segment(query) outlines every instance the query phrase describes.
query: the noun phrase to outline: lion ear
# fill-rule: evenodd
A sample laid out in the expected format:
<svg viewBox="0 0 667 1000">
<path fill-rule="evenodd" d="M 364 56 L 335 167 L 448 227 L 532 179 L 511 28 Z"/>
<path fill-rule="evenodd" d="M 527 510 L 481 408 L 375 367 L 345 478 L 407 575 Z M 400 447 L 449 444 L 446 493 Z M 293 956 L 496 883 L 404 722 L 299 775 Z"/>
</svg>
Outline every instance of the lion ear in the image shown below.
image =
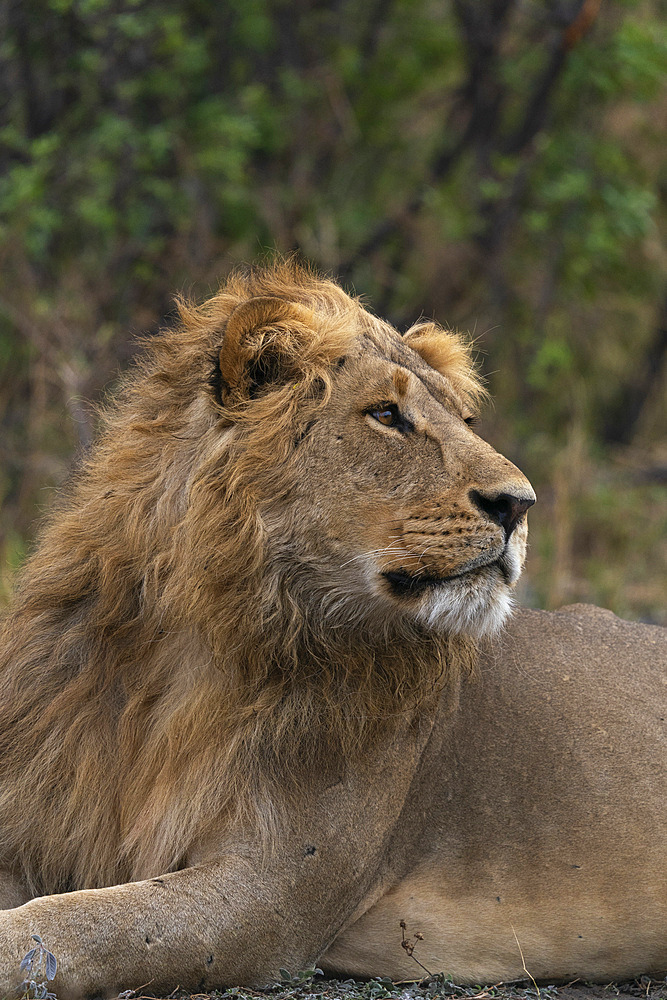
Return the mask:
<svg viewBox="0 0 667 1000">
<path fill-rule="evenodd" d="M 450 380 L 458 392 L 466 398 L 470 406 L 475 410 L 488 396 L 482 380 L 476 369 L 471 342 L 460 334 L 445 330 L 434 323 L 426 322 L 417 324 L 407 331 L 403 340 L 421 356 L 426 363 Z"/>
<path fill-rule="evenodd" d="M 303 365 L 303 349 L 313 337 L 314 313 L 305 306 L 276 297 L 263 296 L 250 299 L 242 303 L 232 312 L 226 325 L 218 359 L 220 378 L 220 398 L 225 405 L 253 397 L 264 388 L 277 387 L 298 379 Z"/>
</svg>

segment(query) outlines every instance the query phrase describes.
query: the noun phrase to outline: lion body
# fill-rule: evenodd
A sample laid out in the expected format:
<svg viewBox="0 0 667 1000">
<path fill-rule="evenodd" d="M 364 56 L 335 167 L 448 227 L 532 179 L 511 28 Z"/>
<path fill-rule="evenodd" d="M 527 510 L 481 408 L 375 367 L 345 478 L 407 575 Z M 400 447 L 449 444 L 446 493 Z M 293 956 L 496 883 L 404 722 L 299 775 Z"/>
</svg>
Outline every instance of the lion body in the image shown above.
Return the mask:
<svg viewBox="0 0 667 1000">
<path fill-rule="evenodd" d="M 667 968 L 664 699 L 665 632 L 621 622 L 604 612 L 518 613 L 500 634 L 525 554 L 527 508 L 535 498 L 523 475 L 466 426 L 482 393 L 464 340 L 423 322 L 402 337 L 332 283 L 288 264 L 235 277 L 200 309 L 181 305 L 181 325 L 152 341 L 27 566 L 3 630 L 0 657 L 0 911 L 0 992 L 16 983 L 20 959 L 37 933 L 59 959 L 58 995 L 110 994 L 151 981 L 153 989 L 265 983 L 281 967 L 302 968 L 318 960 L 330 971 L 409 978 L 421 972 L 402 944 L 400 922 L 424 935 L 414 953 L 427 968 L 473 982 L 521 977 L 606 979 Z"/>
<path fill-rule="evenodd" d="M 406 873 L 340 938 L 319 962 L 327 971 L 354 975 L 381 974 L 401 981 L 419 973 L 415 963 L 397 944 L 399 921 L 423 935 L 413 953 L 428 970 L 445 970 L 456 982 L 491 983 L 532 976 L 539 981 L 613 981 L 633 976 L 663 974 L 667 957 L 667 835 L 665 815 L 667 740 L 664 715 L 666 638 L 663 629 L 624 622 L 609 612 L 577 604 L 554 613 L 519 610 L 490 651 L 483 655 L 477 680 L 464 686 L 454 722 L 442 720 L 429 762 L 425 759 L 418 793 L 406 808 L 405 817 L 426 816 L 423 834 Z M 623 652 L 621 659 L 610 657 L 610 649 Z"/>
</svg>

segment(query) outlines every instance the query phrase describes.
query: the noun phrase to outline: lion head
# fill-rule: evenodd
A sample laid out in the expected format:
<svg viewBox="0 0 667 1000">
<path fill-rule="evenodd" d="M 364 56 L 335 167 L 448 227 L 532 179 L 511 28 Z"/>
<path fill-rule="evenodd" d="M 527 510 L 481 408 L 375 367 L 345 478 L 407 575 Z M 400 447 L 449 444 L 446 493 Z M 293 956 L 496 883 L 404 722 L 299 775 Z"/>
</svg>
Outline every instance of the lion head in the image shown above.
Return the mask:
<svg viewBox="0 0 667 1000">
<path fill-rule="evenodd" d="M 176 867 L 211 825 L 242 823 L 268 828 L 280 788 L 306 764 L 323 730 L 344 748 L 374 721 L 387 725 L 441 688 L 471 656 L 471 639 L 498 629 L 508 612 L 526 549 L 526 510 L 536 499 L 524 475 L 476 435 L 471 423 L 483 392 L 466 340 L 431 323 L 419 323 L 402 336 L 332 282 L 290 263 L 234 274 L 216 296 L 200 307 L 180 303 L 180 324 L 151 340 L 106 418 L 106 427 L 48 526 L 26 570 L 4 632 L 4 708 L 0 708 L 1 827 L 40 891 L 117 882 Z M 27 768 L 30 772 L 31 805 L 20 798 Z"/>
<path fill-rule="evenodd" d="M 331 283 L 299 271 L 289 276 L 276 271 L 255 276 L 256 284 L 230 312 L 224 296 L 201 309 L 182 309 L 185 326 L 214 342 L 207 434 L 217 435 L 211 458 L 197 468 L 189 483 L 189 510 L 181 525 L 195 536 L 206 531 L 205 521 L 228 511 L 218 533 L 236 539 L 240 523 L 248 530 L 248 511 L 252 509 L 253 539 L 247 537 L 243 569 L 236 558 L 232 580 L 226 551 L 213 545 L 205 571 L 218 579 L 211 591 L 228 593 L 262 567 L 261 590 L 278 588 L 304 620 L 330 631 L 384 633 L 393 625 L 421 623 L 434 631 L 481 636 L 498 628 L 511 608 L 511 593 L 522 569 L 526 543 L 526 511 L 536 499 L 524 475 L 477 436 L 471 425 L 484 390 L 474 370 L 468 341 L 431 323 L 419 323 L 402 336 Z"/>
</svg>

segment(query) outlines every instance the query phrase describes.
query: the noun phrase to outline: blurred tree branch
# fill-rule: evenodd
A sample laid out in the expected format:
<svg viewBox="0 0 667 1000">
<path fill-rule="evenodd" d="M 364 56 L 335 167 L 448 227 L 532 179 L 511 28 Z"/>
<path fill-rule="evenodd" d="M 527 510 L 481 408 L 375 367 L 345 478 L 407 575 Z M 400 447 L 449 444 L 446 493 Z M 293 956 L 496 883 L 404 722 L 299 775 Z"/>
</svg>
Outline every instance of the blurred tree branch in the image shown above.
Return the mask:
<svg viewBox="0 0 667 1000">
<path fill-rule="evenodd" d="M 474 149 L 480 168 L 481 179 L 490 171 L 489 163 L 494 153 L 519 157 L 530 151 L 530 145 L 547 120 L 554 92 L 563 71 L 568 54 L 593 26 L 602 0 L 578 0 L 571 4 L 552 4 L 545 25 L 546 67 L 530 89 L 519 127 L 505 136 L 499 135 L 504 114 L 505 90 L 500 69 L 500 53 L 505 45 L 516 0 L 452 0 L 464 43 L 467 68 L 467 80 L 461 88 L 442 132 L 443 139 L 420 189 L 396 214 L 381 221 L 351 256 L 341 263 L 339 272 L 347 280 L 360 261 L 379 250 L 404 229 L 408 220 L 422 209 L 428 190 L 446 179 L 466 151 Z M 501 238 L 515 214 L 511 203 L 518 203 L 524 184 L 516 184 L 508 203 L 497 209 L 481 208 L 488 221 L 479 237 L 480 245 L 490 250 Z M 450 135 L 458 133 L 458 137 L 452 142 Z M 554 33 L 553 41 L 548 41 L 549 33 Z"/>
<path fill-rule="evenodd" d="M 667 291 L 660 307 L 653 335 L 628 376 L 609 408 L 603 423 L 602 437 L 605 443 L 612 445 L 629 444 L 633 439 L 646 404 L 652 397 L 654 391 L 665 379 L 665 364 L 667 356 Z"/>
</svg>

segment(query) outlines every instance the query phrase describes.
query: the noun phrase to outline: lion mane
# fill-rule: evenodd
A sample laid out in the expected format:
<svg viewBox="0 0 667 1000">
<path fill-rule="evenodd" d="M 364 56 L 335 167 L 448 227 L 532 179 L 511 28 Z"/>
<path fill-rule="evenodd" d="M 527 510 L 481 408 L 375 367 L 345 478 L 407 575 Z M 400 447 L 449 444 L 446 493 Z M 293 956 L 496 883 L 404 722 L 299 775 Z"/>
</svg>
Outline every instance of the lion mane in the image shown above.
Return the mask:
<svg viewBox="0 0 667 1000">
<path fill-rule="evenodd" d="M 219 292 L 201 307 L 179 300 L 176 326 L 143 343 L 143 355 L 121 385 L 118 400 L 105 409 L 100 439 L 73 477 L 22 575 L 13 609 L 4 624 L 0 681 L 0 857 L 16 858 L 32 894 L 115 884 L 178 869 L 192 844 L 240 823 L 273 844 L 305 770 L 337 771 L 362 743 L 391 727 L 398 713 L 413 713 L 474 664 L 474 643 L 464 636 L 434 635 L 417 622 L 372 620 L 372 612 L 347 594 L 311 595 L 302 577 L 308 552 L 292 557 L 274 545 L 285 517 L 306 517 L 288 504 L 295 477 L 294 455 L 330 394 L 333 375 L 344 360 L 352 332 L 365 324 L 371 337 L 379 322 L 332 282 L 290 261 L 234 273 Z M 409 332 L 416 350 L 444 374 L 473 409 L 483 394 L 466 341 L 425 321 Z M 262 309 L 271 301 L 271 322 L 262 322 Z"/>
</svg>

